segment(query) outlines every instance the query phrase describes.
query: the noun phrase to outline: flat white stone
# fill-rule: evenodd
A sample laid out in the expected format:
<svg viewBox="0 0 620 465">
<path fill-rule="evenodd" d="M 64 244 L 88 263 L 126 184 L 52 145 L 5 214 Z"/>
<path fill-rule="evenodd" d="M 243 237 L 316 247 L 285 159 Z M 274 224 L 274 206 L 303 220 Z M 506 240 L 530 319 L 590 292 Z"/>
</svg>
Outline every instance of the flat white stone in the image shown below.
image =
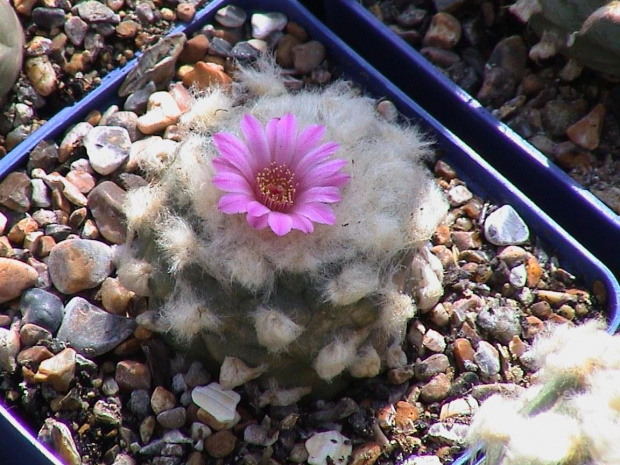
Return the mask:
<svg viewBox="0 0 620 465">
<path fill-rule="evenodd" d="M 214 382 L 206 386 L 198 386 L 193 389 L 192 394 L 192 399 L 194 403 L 214 417 L 218 422 L 232 422 L 235 418 L 236 413 L 236 408 L 240 400 L 240 396 L 237 392 L 230 390 L 223 390 L 219 383 Z"/>
<path fill-rule="evenodd" d="M 348 438 L 336 431 L 327 431 L 329 432 L 318 433 L 314 435 L 304 443 L 309 455 L 308 460 L 309 465 L 328 465 L 328 456 L 335 465 L 343 465 L 347 463 L 351 455 L 352 450 L 352 446 Z"/>
<path fill-rule="evenodd" d="M 504 205 L 487 216 L 484 225 L 484 235 L 488 241 L 497 246 L 514 245 L 520 244 L 526 242 L 529 238 L 529 229 L 525 223 L 511 205 Z"/>
<path fill-rule="evenodd" d="M 252 15 L 251 19 L 252 33 L 252 37 L 256 39 L 264 39 L 270 34 L 275 31 L 282 31 L 288 22 L 288 18 L 284 14 L 277 12 L 271 13 L 256 13 Z"/>
<path fill-rule="evenodd" d="M 107 126 L 99 126 L 94 128 L 82 139 L 92 168 L 98 173 L 105 176 L 110 174 L 123 164 L 128 157 L 131 147 L 131 141 L 126 128 Z"/>
</svg>

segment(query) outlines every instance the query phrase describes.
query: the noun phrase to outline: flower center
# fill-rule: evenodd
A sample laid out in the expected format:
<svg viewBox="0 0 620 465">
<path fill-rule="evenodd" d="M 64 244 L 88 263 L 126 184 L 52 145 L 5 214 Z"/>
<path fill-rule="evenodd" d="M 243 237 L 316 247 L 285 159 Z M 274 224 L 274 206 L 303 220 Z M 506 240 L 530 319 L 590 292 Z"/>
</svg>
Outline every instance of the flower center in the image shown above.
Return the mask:
<svg viewBox="0 0 620 465">
<path fill-rule="evenodd" d="M 277 165 L 273 161 L 269 166 L 265 168 L 257 174 L 256 178 L 261 202 L 273 211 L 284 211 L 293 206 L 297 183 L 294 182 L 294 173 L 289 170 L 284 164 Z"/>
</svg>

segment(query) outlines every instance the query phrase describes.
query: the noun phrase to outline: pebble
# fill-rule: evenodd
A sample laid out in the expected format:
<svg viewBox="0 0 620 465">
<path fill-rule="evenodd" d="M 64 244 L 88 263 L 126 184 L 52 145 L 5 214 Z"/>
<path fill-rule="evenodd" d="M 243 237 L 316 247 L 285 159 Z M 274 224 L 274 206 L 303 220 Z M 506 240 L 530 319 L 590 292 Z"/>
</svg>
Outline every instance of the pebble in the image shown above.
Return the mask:
<svg viewBox="0 0 620 465">
<path fill-rule="evenodd" d="M 0 303 L 7 302 L 20 296 L 23 291 L 36 285 L 39 275 L 35 268 L 23 262 L 13 259 L 0 257 Z"/>
<path fill-rule="evenodd" d="M 21 365 L 32 365 L 36 366 L 44 360 L 49 359 L 55 355 L 45 347 L 41 346 L 34 346 L 22 350 L 19 352 L 16 358 L 17 363 Z"/>
<path fill-rule="evenodd" d="M 455 360 L 460 371 L 474 371 L 476 367 L 475 368 L 474 361 L 474 356 L 475 352 L 469 340 L 464 338 L 457 338 L 453 344 L 453 348 Z"/>
<path fill-rule="evenodd" d="M 116 427 L 122 423 L 122 414 L 120 405 L 115 402 L 108 401 L 104 399 L 99 399 L 93 407 L 93 413 L 95 424 Z"/>
<path fill-rule="evenodd" d="M 47 55 L 26 58 L 24 66 L 26 74 L 33 87 L 38 94 L 46 98 L 58 89 L 58 78 L 52 64 Z"/>
<path fill-rule="evenodd" d="M 114 244 L 124 244 L 126 237 L 126 228 L 124 222 L 124 216 L 122 212 L 122 205 L 126 196 L 126 192 L 115 183 L 111 181 L 103 181 L 93 188 L 88 197 L 88 203 L 93 217 L 99 231 L 103 237 Z"/>
<path fill-rule="evenodd" d="M 488 215 L 484 223 L 484 234 L 486 239 L 493 244 L 498 246 L 517 245 L 525 242 L 529 240 L 529 228 L 511 205 L 504 205 Z"/>
<path fill-rule="evenodd" d="M 234 451 L 237 441 L 236 437 L 230 430 L 221 430 L 207 437 L 204 441 L 204 449 L 207 454 L 216 459 L 223 458 L 229 455 Z"/>
<path fill-rule="evenodd" d="M 32 12 L 32 19 L 37 26 L 50 30 L 60 27 L 65 23 L 65 13 L 63 9 L 59 8 L 37 7 Z"/>
<path fill-rule="evenodd" d="M 71 431 L 68 426 L 61 422 L 52 418 L 46 418 L 44 424 L 38 432 L 38 439 L 45 444 L 49 444 L 53 445 L 53 449 L 61 460 L 64 465 L 81 465 L 82 461 L 72 436 Z"/>
<path fill-rule="evenodd" d="M 80 169 L 75 170 L 71 169 L 67 174 L 65 178 L 70 183 L 77 188 L 79 192 L 83 194 L 87 194 L 95 187 L 96 183 L 96 178 L 92 174 L 87 171 Z"/>
<path fill-rule="evenodd" d="M 97 307 L 81 297 L 74 297 L 65 305 L 65 316 L 58 332 L 57 338 L 68 343 L 78 351 L 86 356 L 93 357 L 109 352 L 130 336 L 136 328 L 136 322 L 132 319 L 113 315 Z"/>
<path fill-rule="evenodd" d="M 215 16 L 215 20 L 220 24 L 225 27 L 231 28 L 235 28 L 243 26 L 247 18 L 246 13 L 244 9 L 234 5 L 227 5 L 216 12 Z"/>
<path fill-rule="evenodd" d="M 11 210 L 22 213 L 26 212 L 30 209 L 31 203 L 32 186 L 29 178 L 24 172 L 13 171 L 6 176 L 0 183 L 0 204 Z"/>
<path fill-rule="evenodd" d="M 445 373 L 450 366 L 450 362 L 447 356 L 443 354 L 433 354 L 424 360 L 415 364 L 415 375 L 418 380 L 423 381 L 427 381 L 439 373 Z"/>
<path fill-rule="evenodd" d="M 176 404 L 176 399 L 175 395 L 166 389 L 158 385 L 154 390 L 151 396 L 151 407 L 153 411 L 156 415 L 164 411 L 169 410 L 174 408 Z"/>
<path fill-rule="evenodd" d="M 41 208 L 49 208 L 51 204 L 50 190 L 43 179 L 31 179 L 32 195 L 32 203 L 34 207 Z"/>
<path fill-rule="evenodd" d="M 69 159 L 69 158 L 82 143 L 83 138 L 93 129 L 93 125 L 87 122 L 80 122 L 71 128 L 66 134 L 59 145 L 58 152 L 58 162 L 63 163 Z"/>
<path fill-rule="evenodd" d="M 147 112 L 138 118 L 137 123 L 137 127 L 143 134 L 150 135 L 162 131 L 169 126 L 177 123 L 182 113 L 173 97 L 167 92 L 160 91 L 150 95 L 147 102 Z"/>
<path fill-rule="evenodd" d="M 152 424 L 154 429 L 156 422 L 155 416 L 147 417 L 150 413 L 150 395 L 148 390 L 144 389 L 132 390 L 128 404 L 129 409 L 140 418 L 144 418 L 145 419 L 140 428 L 140 434 L 143 435 L 143 425 L 147 422 L 148 418 L 151 418 Z"/>
<path fill-rule="evenodd" d="M 232 80 L 224 71 L 223 67 L 214 63 L 207 63 L 200 61 L 195 64 L 195 65 L 191 71 L 184 75 L 182 79 L 185 86 L 189 88 L 194 86 L 200 90 L 204 90 L 214 86 L 219 86 L 225 88 L 229 88 L 232 84 Z"/>
<path fill-rule="evenodd" d="M 36 288 L 26 290 L 21 296 L 20 303 L 20 309 L 23 315 L 22 322 L 35 324 L 48 330 L 52 333 L 56 333 L 63 319 L 64 313 L 64 306 L 59 297 L 45 290 Z"/>
<path fill-rule="evenodd" d="M 430 328 L 425 334 L 423 338 L 422 345 L 433 352 L 440 353 L 444 351 L 446 347 L 446 340 L 442 334 Z"/>
<path fill-rule="evenodd" d="M 102 283 L 104 279 L 110 275 L 114 269 L 113 260 L 113 253 L 111 247 L 102 242 L 85 239 L 75 239 L 60 242 L 52 249 L 48 259 L 50 277 L 55 287 L 64 294 L 74 294 L 83 290 L 93 288 Z"/>
<path fill-rule="evenodd" d="M 89 0 L 77 4 L 77 11 L 79 16 L 85 21 L 89 23 L 110 23 L 117 24 L 120 20 L 119 16 L 109 7 L 95 0 Z"/>
<path fill-rule="evenodd" d="M 266 39 L 271 34 L 276 31 L 283 31 L 288 22 L 288 18 L 284 14 L 277 12 L 273 12 L 271 13 L 256 13 L 251 16 L 252 37 L 256 39 Z"/>
<path fill-rule="evenodd" d="M 325 48 L 319 41 L 310 41 L 306 43 L 294 46 L 291 51 L 294 67 L 297 73 L 302 74 L 308 73 L 315 69 L 325 58 L 326 55 Z"/>
<path fill-rule="evenodd" d="M 209 46 L 209 39 L 203 34 L 197 34 L 188 40 L 187 40 L 178 59 L 180 63 L 194 63 L 202 59 L 207 53 Z"/>
<path fill-rule="evenodd" d="M 147 365 L 133 360 L 125 360 L 117 363 L 115 373 L 115 379 L 121 390 L 130 391 L 143 390 L 148 392 L 151 386 L 151 374 Z M 150 398 L 148 403 L 150 404 Z"/>
<path fill-rule="evenodd" d="M 206 370 L 202 363 L 198 361 L 195 361 L 191 363 L 184 377 L 184 381 L 188 387 L 193 388 L 197 386 L 206 385 L 211 379 L 209 374 Z"/>
<path fill-rule="evenodd" d="M 111 313 L 123 316 L 126 314 L 129 304 L 134 297 L 135 293 L 125 288 L 117 278 L 106 277 L 101 286 L 101 302 L 104 309 Z"/>
<path fill-rule="evenodd" d="M 500 372 L 500 364 L 499 353 L 496 348 L 486 341 L 483 340 L 478 343 L 478 346 L 474 355 L 474 360 L 480 369 L 480 374 L 485 377 L 489 378 Z"/>
<path fill-rule="evenodd" d="M 206 386 L 197 386 L 192 391 L 192 399 L 194 403 L 211 415 L 219 422 L 229 422 L 234 420 L 237 413 L 236 409 L 240 399 L 240 395 L 236 392 L 232 390 L 223 390 L 218 383 L 213 382 Z"/>
<path fill-rule="evenodd" d="M 426 46 L 438 47 L 444 49 L 451 49 L 457 45 L 461 38 L 462 32 L 462 28 L 459 20 L 450 14 L 445 12 L 438 12 L 433 17 L 429 27 L 424 37 L 423 43 Z"/>
<path fill-rule="evenodd" d="M 468 430 L 468 425 L 457 423 L 439 422 L 439 423 L 432 424 L 428 430 L 428 435 L 434 440 L 443 444 L 452 445 L 462 445 L 465 441 Z"/>
<path fill-rule="evenodd" d="M 367 443 L 358 446 L 353 449 L 351 455 L 351 465 L 372 465 L 378 460 L 382 453 L 381 447 L 378 443 L 374 442 L 365 442 Z"/>
<path fill-rule="evenodd" d="M 186 411 L 184 407 L 178 407 L 174 408 L 160 412 L 156 417 L 159 424 L 165 428 L 173 429 L 182 427 L 186 421 Z"/>
<path fill-rule="evenodd" d="M 587 115 L 569 127 L 566 131 L 566 135 L 577 145 L 587 150 L 593 150 L 598 148 L 603 127 L 603 124 L 606 112 L 606 107 L 602 104 L 597 104 Z"/>
<path fill-rule="evenodd" d="M 22 244 L 27 234 L 38 230 L 38 225 L 34 219 L 28 214 L 26 217 L 20 220 L 12 226 L 8 232 L 7 236 L 14 244 L 18 245 Z"/>
<path fill-rule="evenodd" d="M 426 403 L 430 403 L 439 402 L 443 400 L 447 397 L 450 390 L 451 384 L 449 377 L 444 373 L 439 373 L 423 386 L 421 387 L 420 394 L 420 400 Z"/>
<path fill-rule="evenodd" d="M 21 339 L 21 343 L 23 347 L 30 347 L 40 343 L 42 341 L 48 341 L 52 340 L 52 334 L 46 329 L 40 326 L 34 324 L 26 323 L 21 326 L 19 334 Z"/>
<path fill-rule="evenodd" d="M 348 438 L 336 431 L 326 431 L 328 432 L 317 433 L 306 440 L 305 445 L 307 451 L 309 455 L 307 461 L 311 465 L 326 465 L 330 463 L 337 465 L 343 465 L 347 464 L 352 452 L 352 446 Z"/>
<path fill-rule="evenodd" d="M 194 18 L 196 13 L 195 6 L 190 2 L 185 3 L 179 3 L 176 8 L 176 13 L 178 21 L 187 22 L 191 22 Z"/>
<path fill-rule="evenodd" d="M 58 392 L 64 392 L 68 391 L 70 386 L 74 379 L 76 366 L 76 351 L 71 348 L 67 348 L 56 355 L 41 362 L 34 378 L 35 382 L 48 383 Z"/>
<path fill-rule="evenodd" d="M 508 305 L 497 305 L 493 304 L 485 307 L 478 312 L 476 319 L 476 323 L 493 337 L 502 343 L 507 344 L 516 336 L 520 335 L 521 331 L 520 316 L 518 309 Z"/>
<path fill-rule="evenodd" d="M 12 326 L 10 329 L 4 328 L 0 328 L 0 370 L 10 373 L 14 373 L 17 367 L 17 363 L 16 358 L 20 350 L 20 336 L 16 326 Z"/>
<path fill-rule="evenodd" d="M 89 131 L 83 139 L 83 143 L 87 153 L 89 161 L 93 169 L 98 173 L 104 176 L 109 175 L 122 165 L 124 161 L 128 158 L 131 145 L 131 140 L 128 132 L 125 128 L 112 126 L 98 126 Z"/>
<path fill-rule="evenodd" d="M 462 205 L 470 201 L 473 197 L 472 193 L 466 186 L 461 184 L 457 184 L 449 189 L 447 196 L 450 203 L 453 207 Z"/>
<path fill-rule="evenodd" d="M 442 405 L 439 420 L 443 421 L 449 418 L 459 416 L 470 416 L 475 413 L 479 406 L 478 402 L 471 396 L 466 396 L 466 397 L 455 399 Z"/>
</svg>

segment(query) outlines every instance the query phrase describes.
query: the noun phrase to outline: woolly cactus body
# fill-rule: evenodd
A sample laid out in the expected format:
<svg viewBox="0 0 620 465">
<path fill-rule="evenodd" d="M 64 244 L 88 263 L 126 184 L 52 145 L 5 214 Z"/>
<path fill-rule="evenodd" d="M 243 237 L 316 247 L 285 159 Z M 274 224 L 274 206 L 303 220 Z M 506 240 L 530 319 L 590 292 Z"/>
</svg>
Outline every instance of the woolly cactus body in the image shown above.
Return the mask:
<svg viewBox="0 0 620 465">
<path fill-rule="evenodd" d="M 232 356 L 284 386 L 311 386 L 333 380 L 345 371 L 356 377 L 375 376 L 385 364 L 389 350 L 402 344 L 407 322 L 416 312 L 416 302 L 425 308 L 434 305 L 441 295 L 442 264 L 427 249 L 427 241 L 447 211 L 446 201 L 422 162 L 431 154 L 429 144 L 414 128 L 387 121 L 375 111 L 375 101 L 357 94 L 343 81 L 319 91 L 288 92 L 276 71 L 263 63 L 263 70 L 240 70 L 240 81 L 231 94 L 219 89 L 198 97 L 181 122 L 189 137 L 169 160 L 142 154 L 139 161 L 152 184 L 129 193 L 125 209 L 130 237 L 119 263 L 118 275 L 127 286 L 149 297 L 150 306 L 177 341 L 187 342 L 200 338 L 206 347 L 205 355 L 219 363 Z M 314 224 L 311 232 L 294 229 L 281 237 L 268 227 L 256 230 L 243 214 L 225 214 L 222 210 L 222 191 L 216 187 L 214 161 L 218 156 L 213 135 L 222 131 L 238 135 L 240 123 L 248 113 L 264 124 L 286 114 L 294 114 L 300 129 L 319 124 L 325 127 L 324 141 L 334 141 L 340 146 L 335 156 L 347 162 L 342 171 L 349 181 L 341 189 L 342 198 L 333 206 L 334 224 Z"/>
<path fill-rule="evenodd" d="M 510 11 L 533 28 L 541 38 L 541 42 L 533 48 L 530 54 L 533 59 L 546 58 L 560 52 L 574 59 L 580 64 L 605 73 L 620 75 L 620 5 L 619 1 L 586 0 L 520 0 L 510 7 Z"/>
<path fill-rule="evenodd" d="M 10 90 L 18 76 L 21 69 L 23 56 L 24 36 L 21 24 L 11 6 L 7 0 L 0 0 L 0 99 Z"/>
</svg>

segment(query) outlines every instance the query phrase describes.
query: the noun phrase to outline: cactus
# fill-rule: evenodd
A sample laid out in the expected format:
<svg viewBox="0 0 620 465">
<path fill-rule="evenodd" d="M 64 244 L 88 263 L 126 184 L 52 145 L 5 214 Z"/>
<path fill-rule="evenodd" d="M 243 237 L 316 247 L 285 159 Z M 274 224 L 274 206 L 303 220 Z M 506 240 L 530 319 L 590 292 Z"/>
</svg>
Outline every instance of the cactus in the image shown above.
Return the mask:
<svg viewBox="0 0 620 465">
<path fill-rule="evenodd" d="M 430 143 L 412 126 L 388 121 L 376 111 L 374 100 L 360 96 L 342 81 L 321 89 L 290 93 L 274 65 L 263 63 L 259 69 L 240 68 L 232 94 L 220 88 L 199 96 L 179 123 L 188 136 L 172 156 L 162 156 L 161 150 L 145 150 L 136 158 L 151 184 L 129 192 L 124 208 L 129 236 L 119 255 L 118 276 L 127 287 L 149 298 L 150 311 L 139 318 L 169 332 L 177 341 L 195 345 L 199 340 L 203 358 L 235 370 L 220 374 L 220 382 L 230 388 L 258 375 L 269 385 L 304 389 L 339 385 L 343 373 L 357 377 L 375 376 L 387 365 L 394 366 L 405 356 L 401 348 L 408 320 L 414 316 L 416 308 L 431 308 L 442 294 L 442 265 L 429 251 L 428 240 L 447 211 L 446 201 L 423 163 L 431 154 Z M 269 143 L 272 156 L 287 158 L 285 146 L 295 153 L 308 150 L 321 159 L 304 181 L 302 164 L 289 161 L 279 166 L 267 163 L 256 177 L 258 187 L 248 194 L 244 186 L 256 159 L 242 161 L 238 156 L 259 153 L 261 141 Z M 314 182 L 321 177 L 327 186 L 304 191 L 304 182 Z M 239 196 L 255 196 L 260 200 L 247 208 Z M 252 139 L 259 134 L 267 123 L 266 138 Z M 312 196 L 314 204 L 300 205 Z M 317 145 L 324 131 L 325 144 Z M 294 196 L 290 210 L 288 193 Z"/>
<path fill-rule="evenodd" d="M 577 63 L 605 73 L 620 76 L 620 17 L 620 1 L 586 0 L 519 0 L 509 8 L 521 21 L 528 23 L 541 38 L 541 42 L 532 48 L 530 55 L 533 60 L 548 58 L 557 53 L 562 53 L 575 60 Z"/>
<path fill-rule="evenodd" d="M 20 72 L 23 58 L 24 36 L 23 30 L 21 24 L 8 0 L 0 0 L 0 100 L 7 94 L 15 82 Z"/>
</svg>

